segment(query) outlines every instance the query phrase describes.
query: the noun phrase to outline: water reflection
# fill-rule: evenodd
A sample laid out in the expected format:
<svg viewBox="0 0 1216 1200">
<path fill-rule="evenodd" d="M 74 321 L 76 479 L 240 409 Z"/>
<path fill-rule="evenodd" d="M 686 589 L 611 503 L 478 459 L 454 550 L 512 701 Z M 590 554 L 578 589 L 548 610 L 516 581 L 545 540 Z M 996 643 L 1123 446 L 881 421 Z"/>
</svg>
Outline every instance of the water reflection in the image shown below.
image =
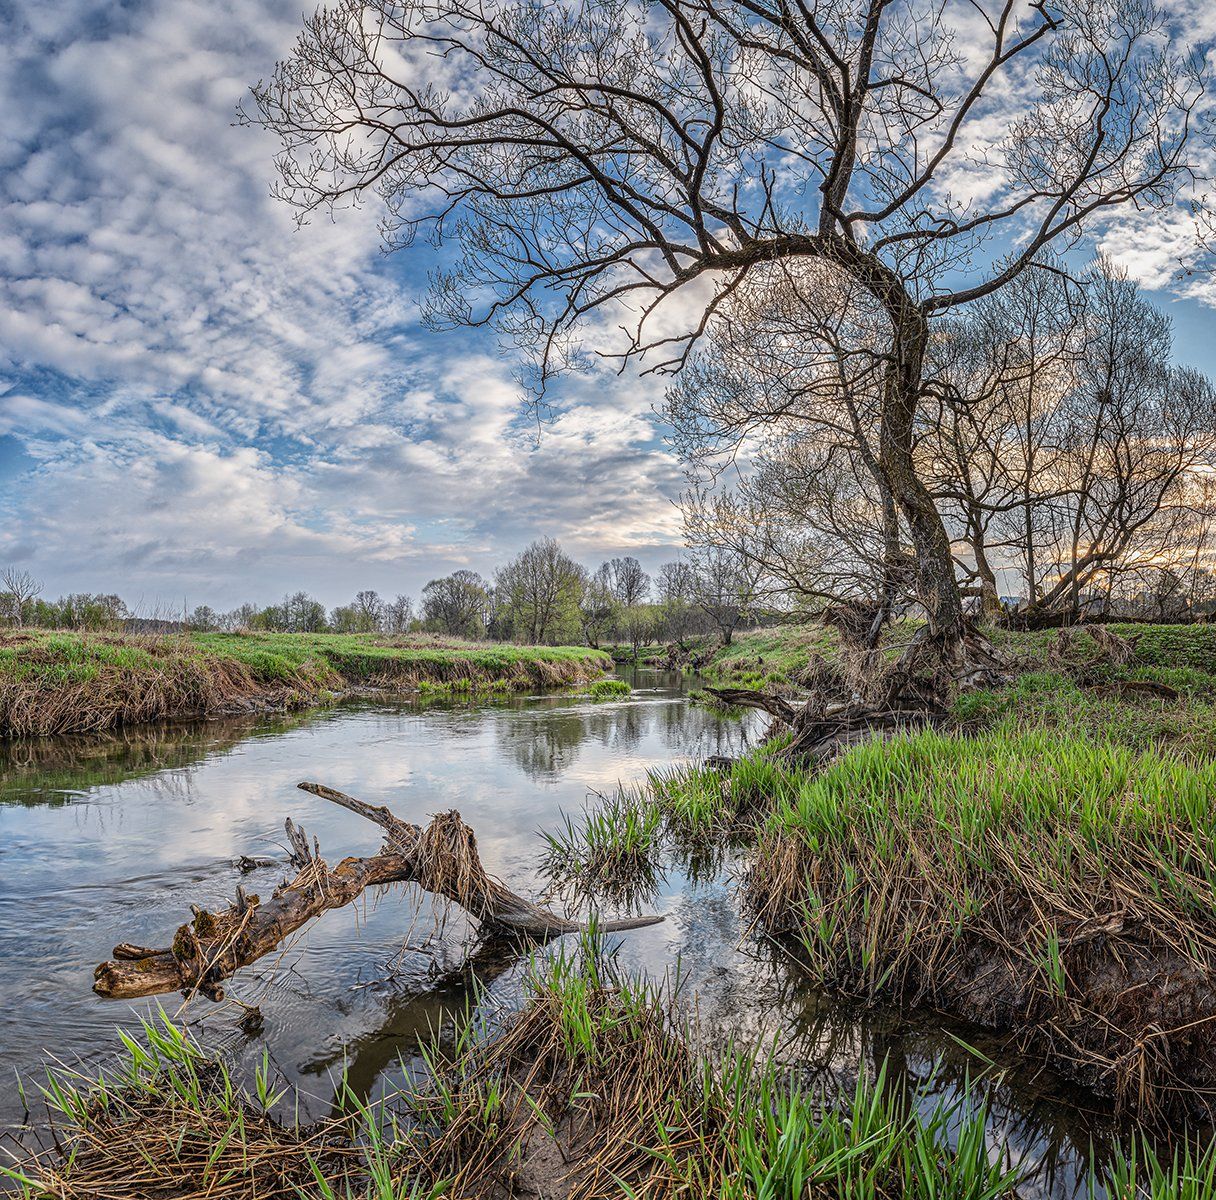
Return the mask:
<svg viewBox="0 0 1216 1200">
<path fill-rule="evenodd" d="M 15 740 L 0 739 L 0 804 L 65 804 L 82 798 L 89 790 L 143 777 L 156 776 L 167 788 L 177 786 L 183 777 L 183 768 L 228 750 L 250 737 L 274 737 L 303 723 L 307 718 L 297 714 L 271 718 L 243 717 L 200 722 L 145 726 L 106 736 L 68 736 Z"/>
<path fill-rule="evenodd" d="M 360 704 L 300 715 L 147 731 L 119 740 L 56 740 L 0 749 L 0 1068 L 33 1074 L 46 1053 L 91 1067 L 112 1052 L 114 1025 L 132 1026 L 158 1003 L 109 1004 L 91 994 L 92 969 L 121 940 L 160 945 L 195 904 L 224 904 L 240 881 L 253 891 L 271 890 L 287 869 L 276 863 L 242 877 L 233 862 L 242 854 L 277 856 L 284 817 L 300 819 L 330 859 L 374 850 L 380 838 L 366 821 L 294 789 L 300 778 L 314 778 L 416 821 L 453 807 L 474 827 L 486 867 L 524 895 L 540 892 L 543 831 L 596 795 L 685 757 L 740 753 L 761 725 L 687 704 L 679 678 L 639 671 L 631 699 L 599 703 L 572 696 L 521 697 L 488 704 Z M 417 1066 L 418 1043 L 480 1001 L 483 1013 L 503 1013 L 519 1002 L 525 968 L 519 957 L 496 946 L 477 947 L 471 969 L 463 960 L 473 930 L 457 913 L 435 934 L 440 914 L 395 888 L 315 922 L 283 955 L 234 981 L 230 994 L 261 1009 L 259 1023 L 234 1006 L 192 1005 L 206 1038 L 228 1047 L 247 1069 L 266 1048 L 287 1078 L 302 1085 L 306 1112 L 325 1113 L 333 1103 L 333 1076 L 346 1067 L 355 1093 L 369 1096 Z M 984 1065 L 955 1039 L 976 1039 L 935 1019 L 853 1009 L 804 987 L 776 952 L 752 939 L 720 864 L 671 861 L 652 901 L 666 922 L 612 939 L 624 969 L 679 976 L 681 1003 L 711 1047 L 729 1040 L 774 1047 L 790 1063 L 832 1085 L 876 1071 L 884 1059 L 937 1094 L 951 1095 Z M 1042 1195 L 1073 1196 L 1093 1138 L 1104 1138 L 1108 1124 L 1060 1103 L 1054 1080 L 1024 1065 L 987 1081 L 993 1140 L 1050 1163 L 1035 1185 Z M 21 1119 L 15 1088 L 0 1089 L 0 1126 Z"/>
</svg>

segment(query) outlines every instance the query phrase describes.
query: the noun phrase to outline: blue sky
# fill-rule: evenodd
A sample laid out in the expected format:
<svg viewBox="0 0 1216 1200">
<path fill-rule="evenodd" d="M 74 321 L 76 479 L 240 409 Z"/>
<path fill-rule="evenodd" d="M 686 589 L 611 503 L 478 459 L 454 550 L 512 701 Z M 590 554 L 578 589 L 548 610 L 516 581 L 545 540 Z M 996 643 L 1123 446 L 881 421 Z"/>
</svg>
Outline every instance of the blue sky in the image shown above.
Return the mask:
<svg viewBox="0 0 1216 1200">
<path fill-rule="evenodd" d="M 590 565 L 610 553 L 636 553 L 651 568 L 678 550 L 680 470 L 662 448 L 651 416 L 657 385 L 608 375 L 567 383 L 538 443 L 521 407 L 510 364 L 483 335 L 427 333 L 417 323 L 416 296 L 426 265 L 423 253 L 381 255 L 374 211 L 363 209 L 296 231 L 289 211 L 268 196 L 274 145 L 263 133 L 232 126 L 235 103 L 289 48 L 300 21 L 300 0 L 160 0 L 99 4 L 0 0 L 0 36 L 11 51 L 0 65 L 0 560 L 30 568 L 52 595 L 69 590 L 116 590 L 145 613 L 205 602 L 224 607 L 302 587 L 335 604 L 363 587 L 415 593 L 428 578 L 460 565 L 490 571 L 533 536 L 552 535 Z M 1103 246 L 1145 282 L 1176 320 L 1179 359 L 1216 373 L 1216 315 L 1204 303 L 1211 281 L 1192 278 L 1182 295 L 1170 279 L 1176 232 L 1166 221 L 1126 221 L 1103 232 Z M 1216 21 L 1197 6 L 1195 20 Z"/>
</svg>

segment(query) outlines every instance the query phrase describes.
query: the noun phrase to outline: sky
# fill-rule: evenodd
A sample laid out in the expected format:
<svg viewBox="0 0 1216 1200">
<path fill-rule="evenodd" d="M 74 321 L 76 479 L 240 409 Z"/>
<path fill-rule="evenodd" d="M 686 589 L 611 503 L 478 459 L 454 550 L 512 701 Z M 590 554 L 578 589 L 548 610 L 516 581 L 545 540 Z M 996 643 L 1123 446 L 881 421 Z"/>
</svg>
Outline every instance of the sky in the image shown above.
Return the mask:
<svg viewBox="0 0 1216 1200">
<path fill-rule="evenodd" d="M 589 566 L 612 554 L 635 553 L 651 569 L 678 553 L 680 473 L 653 415 L 657 385 L 608 373 L 569 381 L 555 395 L 555 412 L 539 431 L 524 409 L 509 360 L 486 334 L 428 332 L 418 322 L 417 303 L 427 264 L 424 252 L 383 255 L 372 206 L 297 229 L 291 211 L 269 196 L 274 139 L 233 124 L 236 102 L 288 51 L 301 19 L 301 0 L 0 1 L 0 330 L 0 561 L 29 569 L 52 595 L 78 590 L 119 592 L 138 613 L 164 616 L 204 602 L 222 608 L 303 588 L 334 605 L 364 587 L 416 595 L 426 580 L 461 566 L 489 573 L 534 537 L 550 535 Z M 1105 232 L 1102 245 L 1146 284 L 1175 320 L 1178 359 L 1216 374 L 1216 298 L 1208 280 L 1172 281 L 1174 233 L 1168 222 L 1127 221 Z"/>
</svg>

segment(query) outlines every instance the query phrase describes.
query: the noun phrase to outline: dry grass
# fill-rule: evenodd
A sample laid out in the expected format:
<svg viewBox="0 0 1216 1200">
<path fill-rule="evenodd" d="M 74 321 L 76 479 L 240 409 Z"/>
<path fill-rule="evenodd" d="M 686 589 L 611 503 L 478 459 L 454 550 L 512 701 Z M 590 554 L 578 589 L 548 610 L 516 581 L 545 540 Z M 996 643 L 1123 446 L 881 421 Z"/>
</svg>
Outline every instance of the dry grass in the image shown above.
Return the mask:
<svg viewBox="0 0 1216 1200">
<path fill-rule="evenodd" d="M 451 1049 L 425 1048 L 431 1076 L 423 1088 L 369 1106 L 338 1085 L 344 1117 L 306 1126 L 273 1115 L 291 1107 L 290 1093 L 273 1087 L 265 1058 L 249 1091 L 167 1021 L 126 1042 L 128 1060 L 100 1082 L 52 1075 L 44 1091 L 56 1124 L 45 1152 L 27 1157 L 7 1173 L 28 1200 L 339 1200 L 504 1200 L 519 1195 L 568 1200 L 1016 1200 L 1038 1162 L 1014 1160 L 996 1144 L 981 1093 L 949 1101 L 910 1091 L 883 1071 L 847 1092 L 811 1092 L 771 1057 L 724 1046 L 707 1052 L 673 1015 L 671 996 L 616 971 L 592 936 L 579 947 L 530 969 L 524 1010 L 491 1027 L 466 1020 Z M 1185 1146 L 1164 1159 L 1137 1138 L 1088 1179 L 1089 1194 L 1132 1200 L 1211 1200 L 1216 1194 L 1216 1150 Z"/>
<path fill-rule="evenodd" d="M 216 1200 L 298 1200 L 303 1195 L 314 1194 L 318 1180 L 342 1190 L 362 1160 L 347 1131 L 333 1121 L 309 1128 L 277 1120 L 269 1111 L 283 1092 L 271 1092 L 266 1064 L 258 1073 L 255 1096 L 237 1089 L 226 1069 L 165 1020 L 157 1026 L 146 1025 L 141 1041 L 123 1036 L 129 1057 L 113 1074 L 91 1081 L 75 1076 L 51 1076 L 44 1091 L 55 1123 L 48 1148 L 25 1158 L 7 1172 L 27 1196 L 80 1200 L 166 1200 L 173 1197 L 207 1197 Z"/>
</svg>

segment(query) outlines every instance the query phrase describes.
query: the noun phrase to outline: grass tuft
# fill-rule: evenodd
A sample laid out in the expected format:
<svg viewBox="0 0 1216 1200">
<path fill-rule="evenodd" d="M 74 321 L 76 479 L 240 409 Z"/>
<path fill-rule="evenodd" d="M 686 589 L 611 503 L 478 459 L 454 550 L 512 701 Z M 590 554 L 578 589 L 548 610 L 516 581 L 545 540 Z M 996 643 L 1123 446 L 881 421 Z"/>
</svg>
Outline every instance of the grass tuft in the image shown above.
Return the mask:
<svg viewBox="0 0 1216 1200">
<path fill-rule="evenodd" d="M 632 692 L 629 684 L 623 680 L 616 678 L 598 679 L 591 683 L 587 690 L 587 694 L 594 700 L 610 700 L 629 696 Z"/>
</svg>

